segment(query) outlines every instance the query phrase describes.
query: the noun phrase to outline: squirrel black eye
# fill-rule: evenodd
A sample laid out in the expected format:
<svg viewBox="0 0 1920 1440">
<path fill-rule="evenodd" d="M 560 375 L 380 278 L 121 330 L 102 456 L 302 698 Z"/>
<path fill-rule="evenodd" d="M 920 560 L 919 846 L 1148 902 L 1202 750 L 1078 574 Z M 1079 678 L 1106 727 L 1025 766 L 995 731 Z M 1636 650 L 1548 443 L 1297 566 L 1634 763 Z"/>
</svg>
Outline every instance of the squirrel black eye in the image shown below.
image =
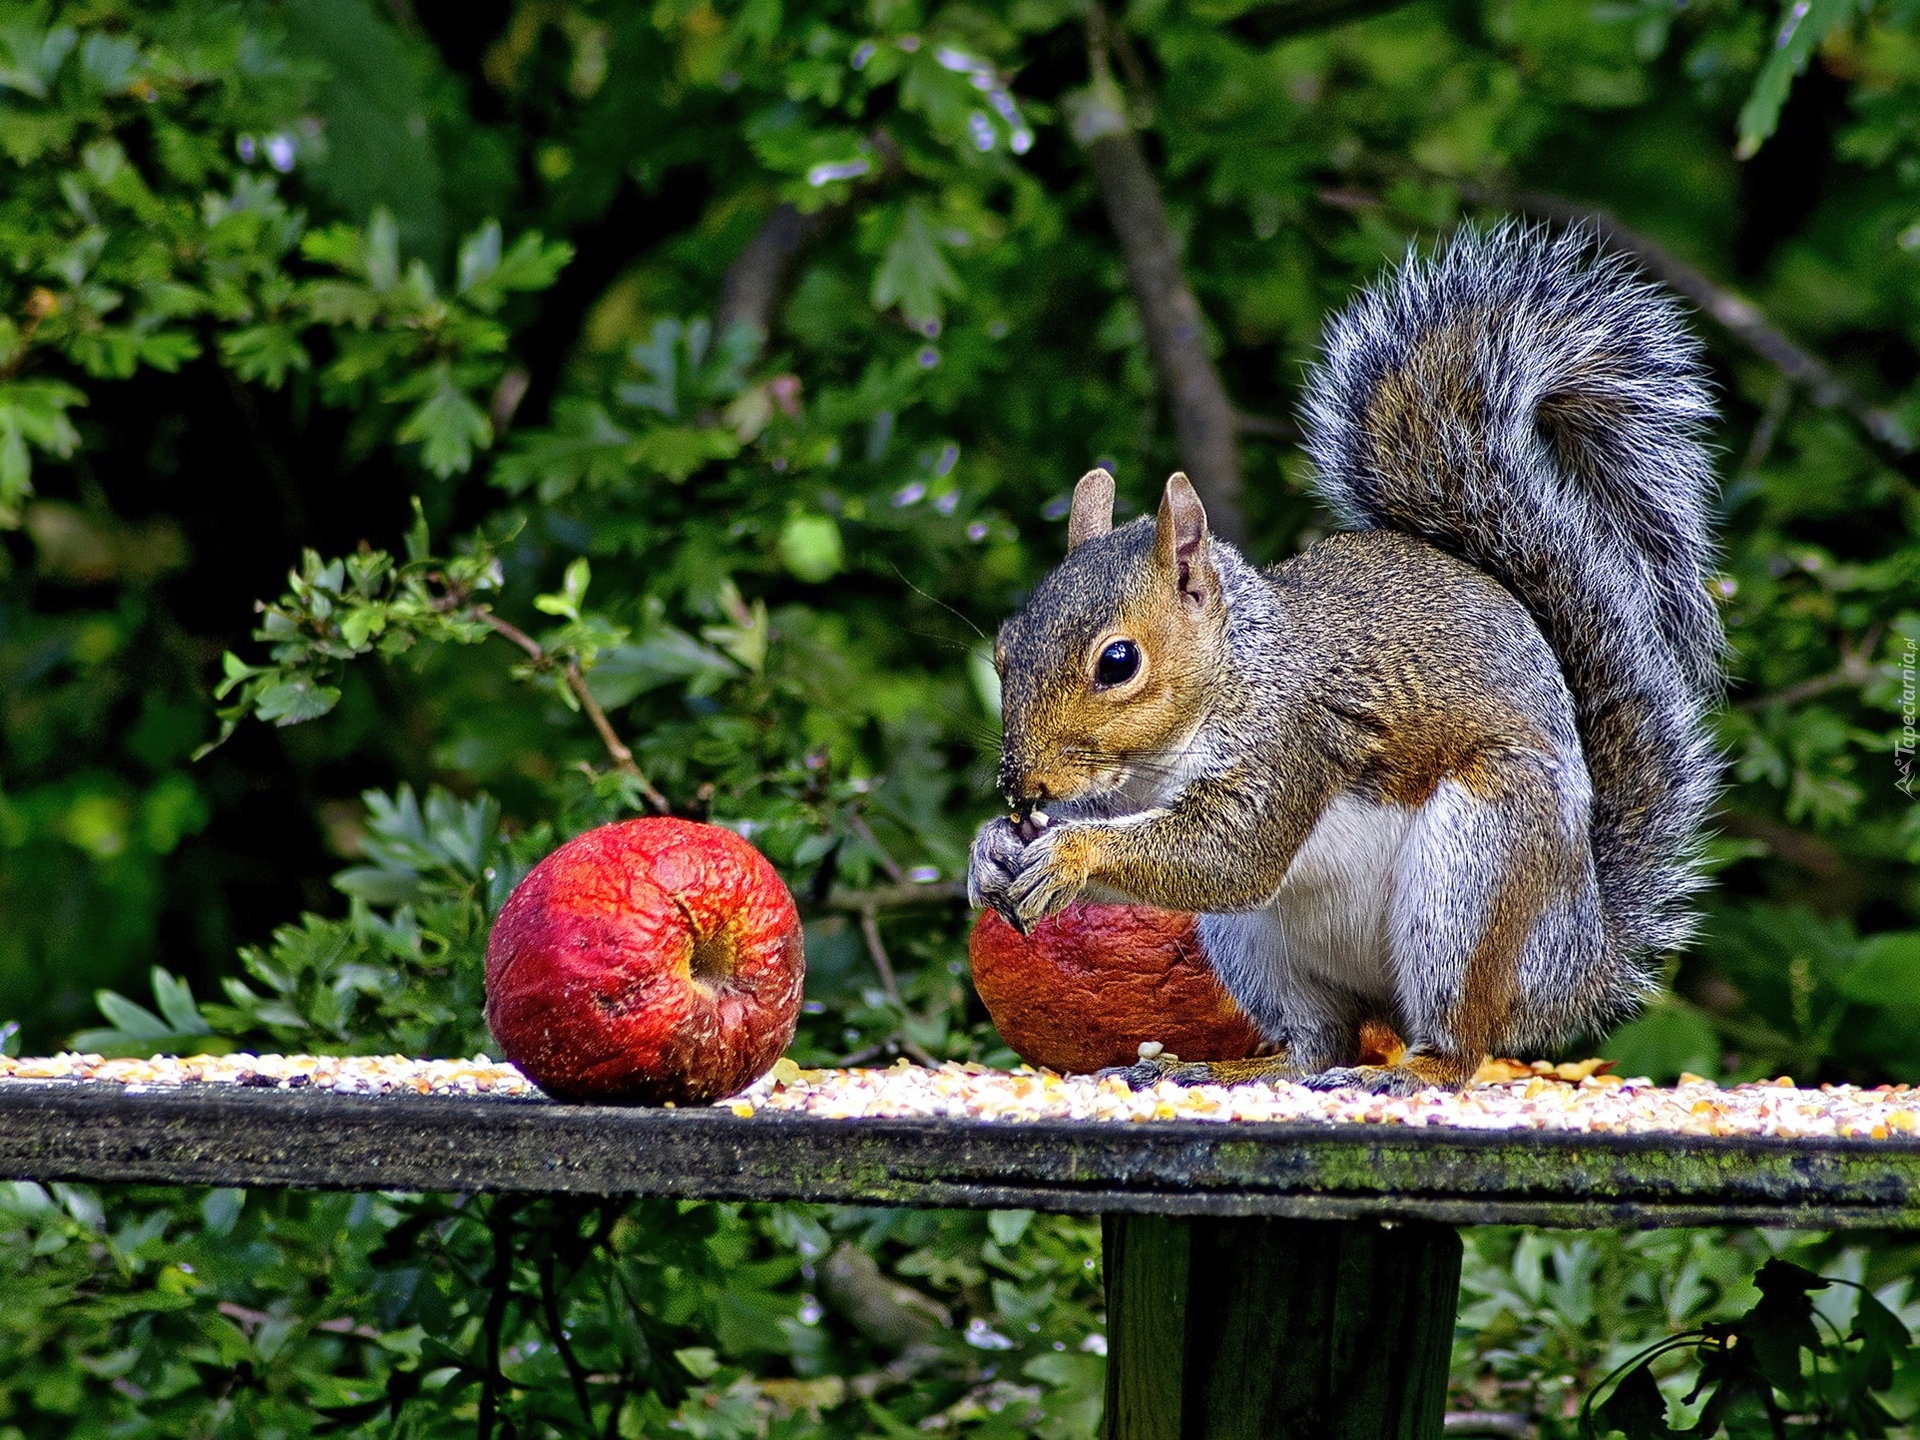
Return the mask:
<svg viewBox="0 0 1920 1440">
<path fill-rule="evenodd" d="M 1140 660 L 1139 648 L 1132 640 L 1115 640 L 1102 650 L 1096 664 L 1095 682 L 1103 686 L 1119 685 L 1131 679 L 1138 671 Z"/>
</svg>

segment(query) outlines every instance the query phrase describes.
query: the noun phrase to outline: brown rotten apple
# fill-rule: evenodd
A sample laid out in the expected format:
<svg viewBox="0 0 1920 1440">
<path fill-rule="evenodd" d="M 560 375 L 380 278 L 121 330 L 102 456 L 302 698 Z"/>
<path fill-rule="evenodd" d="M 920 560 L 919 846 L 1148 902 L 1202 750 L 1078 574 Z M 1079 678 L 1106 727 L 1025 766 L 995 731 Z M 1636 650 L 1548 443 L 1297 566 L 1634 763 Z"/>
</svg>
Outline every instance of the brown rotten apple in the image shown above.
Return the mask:
<svg viewBox="0 0 1920 1440">
<path fill-rule="evenodd" d="M 1072 1074 L 1133 1063 L 1143 1042 L 1156 1042 L 1185 1061 L 1243 1059 L 1268 1049 L 1254 1026 L 1220 984 L 1204 954 L 1196 916 L 1135 905 L 1098 905 L 1081 902 L 1036 925 L 1032 935 L 1024 938 L 993 911 L 983 911 L 971 935 L 970 955 L 975 986 L 1005 1042 L 1027 1062 Z M 1360 1024 L 1359 1063 L 1395 1064 L 1406 1048 L 1392 1026 L 1376 1016 Z"/>
<path fill-rule="evenodd" d="M 1102 905 L 1080 902 L 1041 922 L 1024 938 L 994 911 L 983 911 L 973 930 L 969 948 L 974 985 L 1003 1039 L 1024 1060 L 1066 1073 L 1134 1063 L 1143 1042 L 1155 1042 L 1186 1061 L 1248 1058 L 1262 1045 L 1261 1037 L 1219 982 L 1200 949 L 1196 916 L 1135 905 Z"/>
<path fill-rule="evenodd" d="M 486 959 L 487 1021 L 507 1058 L 550 1094 L 564 1098 L 668 1102 L 704 1102 L 737 1092 L 764 1074 L 792 1041 L 800 1009 L 804 971 L 800 922 L 790 894 L 768 860 L 738 835 L 720 827 L 670 817 L 609 824 L 578 836 L 543 859 L 517 887 L 495 921 Z"/>
</svg>

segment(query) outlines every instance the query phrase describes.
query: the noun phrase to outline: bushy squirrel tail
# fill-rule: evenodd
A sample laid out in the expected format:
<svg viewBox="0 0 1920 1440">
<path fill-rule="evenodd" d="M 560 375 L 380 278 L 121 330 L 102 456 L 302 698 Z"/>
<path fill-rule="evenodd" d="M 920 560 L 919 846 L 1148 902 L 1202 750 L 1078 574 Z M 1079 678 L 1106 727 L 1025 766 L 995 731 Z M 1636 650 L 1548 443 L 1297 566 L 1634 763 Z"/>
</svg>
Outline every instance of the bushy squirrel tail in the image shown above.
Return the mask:
<svg viewBox="0 0 1920 1440">
<path fill-rule="evenodd" d="M 1698 350 L 1672 300 L 1577 230 L 1556 236 L 1508 224 L 1486 233 L 1463 233 L 1430 262 L 1412 260 L 1333 323 L 1304 405 L 1321 494 L 1346 524 L 1412 533 L 1494 575 L 1528 607 L 1556 652 L 1573 695 L 1595 797 L 1591 832 L 1605 922 L 1628 961 L 1682 944 L 1692 933 L 1699 828 L 1717 790 L 1719 763 L 1702 721 L 1720 686 L 1725 638 L 1707 583 L 1713 552 L 1707 517 L 1714 484 L 1700 434 L 1714 413 Z"/>
</svg>

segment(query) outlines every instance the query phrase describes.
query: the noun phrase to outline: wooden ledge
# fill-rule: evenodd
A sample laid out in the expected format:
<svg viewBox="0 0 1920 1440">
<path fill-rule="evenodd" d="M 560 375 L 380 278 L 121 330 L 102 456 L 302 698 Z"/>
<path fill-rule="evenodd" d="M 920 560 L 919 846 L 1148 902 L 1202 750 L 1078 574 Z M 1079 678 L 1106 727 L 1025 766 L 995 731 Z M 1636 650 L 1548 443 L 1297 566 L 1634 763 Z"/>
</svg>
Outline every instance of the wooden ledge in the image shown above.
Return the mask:
<svg viewBox="0 0 1920 1440">
<path fill-rule="evenodd" d="M 538 1098 L 371 1096 L 207 1086 L 131 1091 L 114 1084 L 10 1081 L 0 1086 L 0 1178 L 324 1189 L 556 1192 L 1092 1212 L 1638 1227 L 1740 1223 L 1799 1228 L 1920 1227 L 1920 1142 L 1604 1135 L 1348 1125 L 1032 1122 L 895 1119 L 839 1120 L 705 1108 L 672 1111 L 565 1105 Z"/>
</svg>

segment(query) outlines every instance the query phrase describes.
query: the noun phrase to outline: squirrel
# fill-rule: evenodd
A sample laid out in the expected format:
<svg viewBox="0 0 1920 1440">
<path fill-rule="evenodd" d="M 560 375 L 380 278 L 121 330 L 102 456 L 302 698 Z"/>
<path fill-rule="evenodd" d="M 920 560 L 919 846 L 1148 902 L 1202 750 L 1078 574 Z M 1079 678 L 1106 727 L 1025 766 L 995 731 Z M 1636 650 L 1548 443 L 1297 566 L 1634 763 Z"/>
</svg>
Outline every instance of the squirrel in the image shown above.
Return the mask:
<svg viewBox="0 0 1920 1440">
<path fill-rule="evenodd" d="M 1203 505 L 1183 473 L 1168 479 L 1156 514 L 1113 527 L 1114 479 L 1096 468 L 1074 488 L 1064 557 L 996 637 L 1004 724 L 999 786 L 1015 811 L 980 830 L 969 858 L 969 895 L 1024 930 L 1080 897 L 1196 912 L 1205 953 L 1274 1052 L 1257 1059 L 1199 1064 L 1164 1057 L 1115 1071 L 1136 1087 L 1275 1079 L 1396 1094 L 1467 1084 L 1489 1054 L 1541 1052 L 1629 1017 L 1656 987 L 1656 959 L 1691 938 L 1700 826 L 1719 785 L 1719 758 L 1703 721 L 1720 687 L 1725 639 L 1709 586 L 1713 476 L 1702 438 L 1714 410 L 1700 355 L 1674 301 L 1578 230 L 1555 235 L 1513 224 L 1459 235 L 1430 262 L 1411 258 L 1331 323 L 1303 405 L 1318 492 L 1345 527 L 1265 570 L 1209 531 Z M 1389 1023 L 1408 1043 L 1396 1064 L 1357 1064 L 1365 1022 Z"/>
</svg>

